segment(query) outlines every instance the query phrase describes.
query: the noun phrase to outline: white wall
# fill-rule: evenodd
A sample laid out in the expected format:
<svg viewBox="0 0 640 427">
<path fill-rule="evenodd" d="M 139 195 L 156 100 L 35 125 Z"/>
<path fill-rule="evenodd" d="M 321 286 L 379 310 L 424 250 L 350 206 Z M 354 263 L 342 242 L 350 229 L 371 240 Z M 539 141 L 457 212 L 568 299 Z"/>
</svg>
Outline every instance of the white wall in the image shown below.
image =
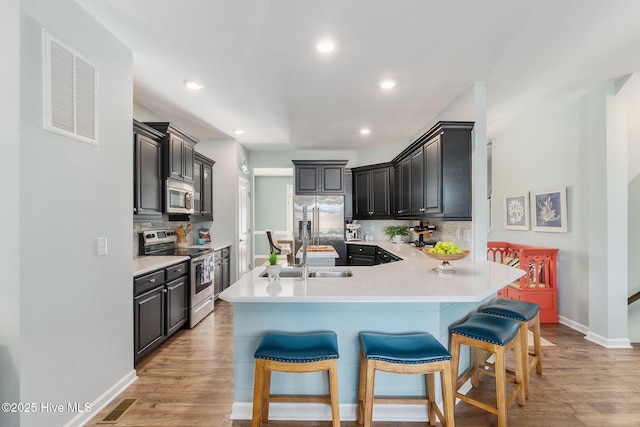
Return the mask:
<svg viewBox="0 0 640 427">
<path fill-rule="evenodd" d="M 9 225 L 3 230 L 0 248 L 0 267 L 3 272 L 3 277 L 0 281 L 0 346 L 0 402 L 19 402 L 20 343 L 20 268 L 19 250 L 20 246 L 20 195 L 17 190 L 19 182 L 20 138 L 19 113 L 19 89 L 20 85 L 19 66 L 20 56 L 19 43 L 3 42 L 3 53 L 0 57 L 0 100 L 0 126 L 3 130 L 3 137 L 0 141 L 0 193 L 4 195 L 0 211 L 0 223 Z M 20 40 L 20 0 L 7 0 L 2 2 L 0 17 L 0 39 L 5 41 Z M 18 414 L 0 412 L 0 425 L 9 426 L 18 424 Z"/>
<path fill-rule="evenodd" d="M 133 379 L 132 249 L 131 244 L 132 180 L 132 53 L 72 0 L 22 0 L 20 86 L 20 165 L 19 236 L 20 336 L 20 402 L 47 402 L 66 405 L 62 413 L 39 412 L 21 415 L 21 426 L 63 425 L 77 414 L 67 412 L 66 402 L 98 402 L 101 395 L 120 382 Z M 99 133 L 100 145 L 94 146 L 43 130 L 42 28 L 47 29 L 82 53 L 98 66 L 100 75 Z M 100 236 L 108 237 L 108 255 L 100 258 L 96 253 L 96 238 Z M 8 228 L 18 227 L 9 221 Z"/>
<path fill-rule="evenodd" d="M 588 325 L 588 293 L 587 236 L 588 226 L 587 195 L 587 139 L 586 126 L 587 102 L 584 97 L 550 111 L 534 112 L 522 117 L 509 128 L 488 137 L 492 142 L 492 208 L 493 231 L 489 234 L 489 240 L 502 241 L 546 247 L 558 248 L 558 294 L 560 315 L 584 325 Z M 503 197 L 507 194 L 559 186 L 567 186 L 568 233 L 546 233 L 542 232 L 503 230 Z"/>
</svg>

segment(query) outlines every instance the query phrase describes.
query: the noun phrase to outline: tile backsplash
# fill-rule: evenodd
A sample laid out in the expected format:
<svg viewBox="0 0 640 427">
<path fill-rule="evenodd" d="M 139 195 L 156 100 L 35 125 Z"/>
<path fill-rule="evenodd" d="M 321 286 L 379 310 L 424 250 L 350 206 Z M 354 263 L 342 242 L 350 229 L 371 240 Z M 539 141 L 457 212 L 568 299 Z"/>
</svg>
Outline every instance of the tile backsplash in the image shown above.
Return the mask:
<svg viewBox="0 0 640 427">
<path fill-rule="evenodd" d="M 466 248 L 470 246 L 471 236 L 472 222 L 468 221 L 431 221 L 430 224 L 437 226 L 437 232 L 433 234 L 433 240 L 442 241 L 451 241 L 461 247 Z M 411 227 L 415 225 L 419 225 L 419 221 L 415 220 L 359 220 L 354 222 L 362 224 L 361 234 L 363 241 L 367 235 L 371 235 L 374 240 L 389 240 L 384 233 L 384 229 L 390 225 L 405 225 Z M 405 237 L 405 241 L 411 241 L 418 240 L 418 235 L 411 231 L 409 236 Z"/>
<path fill-rule="evenodd" d="M 133 251 L 134 257 L 139 255 L 139 232 L 147 230 L 174 230 L 178 227 L 185 226 L 190 222 L 186 221 L 169 221 L 167 215 L 163 215 L 162 220 L 151 222 L 133 222 Z M 200 227 L 205 227 L 210 228 L 211 223 L 191 223 L 192 227 L 192 231 L 188 236 L 188 245 L 195 245 L 198 237 L 197 229 Z"/>
</svg>

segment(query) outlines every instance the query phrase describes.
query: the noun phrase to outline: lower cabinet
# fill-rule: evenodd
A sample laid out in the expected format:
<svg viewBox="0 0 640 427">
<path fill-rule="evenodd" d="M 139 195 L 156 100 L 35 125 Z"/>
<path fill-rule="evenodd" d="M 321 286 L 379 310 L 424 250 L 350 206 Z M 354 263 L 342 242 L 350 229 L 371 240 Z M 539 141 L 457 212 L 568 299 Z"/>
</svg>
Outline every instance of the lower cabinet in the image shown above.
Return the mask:
<svg viewBox="0 0 640 427">
<path fill-rule="evenodd" d="M 134 363 L 138 362 L 150 354 L 168 338 L 188 322 L 188 262 L 181 263 L 143 275 L 134 277 Z"/>
<path fill-rule="evenodd" d="M 357 266 L 370 266 L 402 260 L 402 259 L 377 246 L 369 245 L 347 244 L 347 264 Z"/>
</svg>

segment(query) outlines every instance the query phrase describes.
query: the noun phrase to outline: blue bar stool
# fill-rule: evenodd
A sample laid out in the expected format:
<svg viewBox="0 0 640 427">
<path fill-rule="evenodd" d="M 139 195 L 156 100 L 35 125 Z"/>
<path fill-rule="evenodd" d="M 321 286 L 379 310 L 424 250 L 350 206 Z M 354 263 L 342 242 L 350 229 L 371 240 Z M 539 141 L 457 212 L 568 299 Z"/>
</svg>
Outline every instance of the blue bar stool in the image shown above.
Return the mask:
<svg viewBox="0 0 640 427">
<path fill-rule="evenodd" d="M 423 404 L 427 405 L 430 426 L 436 426 L 436 414 L 443 426 L 454 427 L 454 410 L 453 383 L 451 369 L 451 356 L 444 346 L 431 334 L 425 333 L 394 335 L 390 334 L 361 332 L 360 336 L 361 346 L 360 373 L 359 379 L 357 424 L 362 424 L 366 427 L 370 427 L 372 422 L 373 403 L 382 403 Z M 425 374 L 427 396 L 376 398 L 374 392 L 375 375 L 376 371 L 382 371 L 400 374 Z M 435 372 L 440 372 L 444 414 L 440 410 L 435 401 Z"/>
<path fill-rule="evenodd" d="M 327 403 L 331 405 L 333 427 L 340 427 L 337 371 L 338 347 L 336 334 L 332 332 L 300 333 L 275 333 L 269 332 L 264 335 L 254 354 L 256 360 L 255 367 L 252 427 L 259 427 L 261 422 L 268 422 L 269 402 L 316 402 Z M 308 395 L 272 395 L 270 391 L 271 371 L 294 373 L 301 373 L 323 371 L 328 371 L 329 383 L 329 394 L 320 396 Z"/>
<path fill-rule="evenodd" d="M 529 387 L 530 373 L 535 368 L 538 375 L 542 375 L 540 327 L 539 305 L 531 302 L 513 300 L 509 299 L 498 299 L 492 304 L 482 309 L 481 312 L 489 314 L 508 318 L 516 320 L 521 323 L 522 331 L 522 345 L 525 350 L 523 353 L 525 370 L 524 375 L 525 397 L 529 397 Z M 528 338 L 528 330 L 532 330 L 533 335 L 534 351 L 529 353 Z M 532 356 L 531 360 L 528 359 Z"/>
<path fill-rule="evenodd" d="M 524 406 L 525 400 L 523 382 L 524 369 L 522 352 L 526 350 L 521 347 L 521 327 L 520 322 L 510 319 L 483 313 L 475 313 L 467 321 L 451 329 L 451 348 L 453 377 L 456 382 L 455 391 L 455 397 L 459 399 L 498 416 L 498 427 L 506 427 L 507 423 L 506 410 L 517 396 L 519 405 Z M 480 375 L 488 375 L 495 376 L 496 384 L 496 407 L 492 406 L 458 392 L 459 388 L 471 377 L 473 387 L 477 388 Z M 471 368 L 458 380 L 458 374 L 460 355 L 460 349 L 463 344 L 472 348 Z M 508 350 L 514 350 L 515 378 L 507 378 L 505 362 L 505 355 Z M 485 351 L 495 354 L 495 371 L 489 371 L 485 369 Z M 515 384 L 511 393 L 507 396 L 507 380 Z"/>
</svg>

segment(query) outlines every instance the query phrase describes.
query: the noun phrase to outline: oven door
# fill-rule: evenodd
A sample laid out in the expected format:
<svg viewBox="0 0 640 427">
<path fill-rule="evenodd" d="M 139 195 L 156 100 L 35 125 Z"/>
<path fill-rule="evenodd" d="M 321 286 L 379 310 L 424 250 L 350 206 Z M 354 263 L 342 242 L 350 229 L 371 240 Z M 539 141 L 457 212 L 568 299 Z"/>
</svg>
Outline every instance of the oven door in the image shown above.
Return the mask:
<svg viewBox="0 0 640 427">
<path fill-rule="evenodd" d="M 214 254 L 212 252 L 205 255 L 201 255 L 191 260 L 191 289 L 190 293 L 191 301 L 190 306 L 194 307 L 212 295 L 213 295 L 214 275 Z"/>
<path fill-rule="evenodd" d="M 192 185 L 174 180 L 167 180 L 165 187 L 166 190 L 165 195 L 165 213 L 184 214 L 194 214 L 194 205 L 193 201 L 194 189 Z"/>
</svg>

